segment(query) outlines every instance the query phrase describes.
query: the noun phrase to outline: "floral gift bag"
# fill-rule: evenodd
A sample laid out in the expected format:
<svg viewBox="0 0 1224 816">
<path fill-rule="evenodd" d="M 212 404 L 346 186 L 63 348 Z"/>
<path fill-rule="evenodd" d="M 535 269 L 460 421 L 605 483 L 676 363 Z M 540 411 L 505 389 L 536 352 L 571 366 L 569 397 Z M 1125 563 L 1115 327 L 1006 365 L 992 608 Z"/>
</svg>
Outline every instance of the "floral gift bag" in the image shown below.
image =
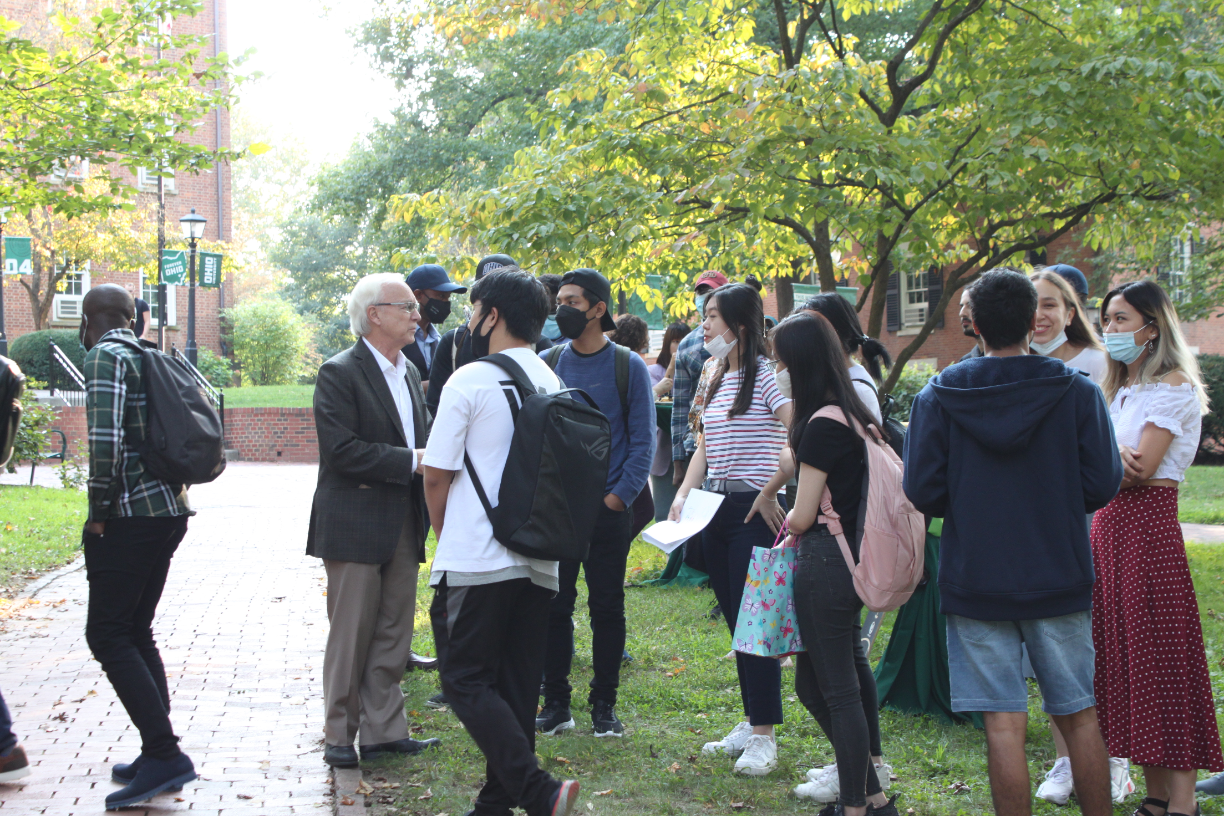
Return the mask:
<svg viewBox="0 0 1224 816">
<path fill-rule="evenodd" d="M 780 657 L 804 651 L 796 623 L 793 593 L 793 580 L 797 547 L 767 548 L 754 548 L 750 561 L 733 639 L 733 650 L 740 652 L 767 657 Z"/>
</svg>

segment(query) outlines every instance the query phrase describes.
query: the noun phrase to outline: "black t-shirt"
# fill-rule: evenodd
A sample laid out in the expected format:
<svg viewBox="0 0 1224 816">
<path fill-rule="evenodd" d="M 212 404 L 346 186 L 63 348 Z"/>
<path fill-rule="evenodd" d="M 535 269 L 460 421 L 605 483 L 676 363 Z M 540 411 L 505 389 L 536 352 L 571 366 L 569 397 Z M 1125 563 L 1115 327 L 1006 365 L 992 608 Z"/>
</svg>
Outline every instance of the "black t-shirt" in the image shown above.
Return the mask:
<svg viewBox="0 0 1224 816">
<path fill-rule="evenodd" d="M 804 431 L 796 455 L 798 461 L 827 473 L 827 481 L 835 511 L 841 516 L 842 524 L 853 550 L 860 502 L 862 497 L 862 484 L 865 473 L 865 452 L 863 440 L 855 431 L 835 420 L 822 417 L 809 422 Z"/>
<path fill-rule="evenodd" d="M 426 397 L 426 403 L 431 412 L 436 414 L 443 388 L 455 369 L 475 360 L 471 345 L 471 337 L 465 326 L 447 331 L 442 335 L 435 351 L 428 375 L 429 388 Z M 555 345 L 548 338 L 541 336 L 535 346 L 537 354 Z M 460 335 L 460 328 L 462 328 L 460 340 L 461 344 L 456 355 L 454 348 L 455 337 Z"/>
<path fill-rule="evenodd" d="M 150 307 L 148 303 L 141 298 L 135 298 L 135 318 L 136 324 L 134 330 L 137 339 L 141 337 L 148 322 L 148 316 L 150 312 Z"/>
</svg>

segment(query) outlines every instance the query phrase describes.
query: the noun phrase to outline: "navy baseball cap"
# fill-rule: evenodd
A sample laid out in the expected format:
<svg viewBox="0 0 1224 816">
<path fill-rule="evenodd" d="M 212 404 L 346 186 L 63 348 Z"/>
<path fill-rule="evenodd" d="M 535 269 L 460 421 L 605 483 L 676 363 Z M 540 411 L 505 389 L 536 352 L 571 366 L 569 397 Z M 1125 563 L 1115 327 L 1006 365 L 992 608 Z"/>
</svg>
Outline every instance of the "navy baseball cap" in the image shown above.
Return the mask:
<svg viewBox="0 0 1224 816">
<path fill-rule="evenodd" d="M 601 320 L 601 327 L 604 332 L 616 330 L 616 325 L 612 315 L 613 308 L 610 283 L 607 279 L 595 270 L 587 268 L 582 268 L 568 272 L 562 277 L 561 286 L 569 284 L 579 285 L 605 303 L 607 308 Z"/>
<path fill-rule="evenodd" d="M 1078 268 L 1065 264 L 1058 264 L 1050 267 L 1050 270 L 1056 273 L 1066 280 L 1077 293 L 1081 299 L 1088 297 L 1088 283 L 1085 276 Z"/>
<path fill-rule="evenodd" d="M 406 282 L 411 290 L 433 290 L 441 292 L 453 292 L 462 293 L 467 291 L 466 287 L 453 283 L 442 266 L 435 264 L 423 264 L 416 267 L 407 277 Z"/>
<path fill-rule="evenodd" d="M 517 266 L 517 262 L 510 256 L 503 254 L 494 254 L 486 256 L 479 261 L 476 267 L 475 277 L 478 281 L 486 274 L 504 267 Z"/>
</svg>

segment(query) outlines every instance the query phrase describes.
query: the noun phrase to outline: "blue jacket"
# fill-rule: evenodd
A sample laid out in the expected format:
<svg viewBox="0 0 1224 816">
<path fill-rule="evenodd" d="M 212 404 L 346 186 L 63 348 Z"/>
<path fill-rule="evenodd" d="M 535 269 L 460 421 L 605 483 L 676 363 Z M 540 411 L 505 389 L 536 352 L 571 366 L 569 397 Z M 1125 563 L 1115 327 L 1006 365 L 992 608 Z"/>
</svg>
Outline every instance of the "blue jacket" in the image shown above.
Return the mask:
<svg viewBox="0 0 1224 816">
<path fill-rule="evenodd" d="M 918 510 L 944 519 L 939 569 L 942 612 L 980 620 L 1027 620 L 1059 616 L 1090 609 L 1095 577 L 1085 515 L 1105 506 L 1117 493 L 1124 475 L 1109 415 L 1100 389 L 1087 377 L 1054 358 L 1030 355 L 1003 358 L 983 357 L 960 362 L 934 377 L 914 400 L 905 442 L 904 491 Z"/>
<path fill-rule="evenodd" d="M 611 449 L 606 491 L 616 495 L 629 507 L 646 484 L 654 453 L 656 418 L 653 390 L 648 369 L 642 358 L 636 353 L 630 354 L 627 401 L 629 409 L 628 424 L 623 416 L 615 372 L 615 344 L 609 340 L 600 351 L 590 355 L 581 355 L 567 344 L 557 360 L 555 371 L 566 387 L 580 389 L 589 395 L 610 422 Z M 549 352 L 542 352 L 539 357 L 546 359 Z"/>
</svg>

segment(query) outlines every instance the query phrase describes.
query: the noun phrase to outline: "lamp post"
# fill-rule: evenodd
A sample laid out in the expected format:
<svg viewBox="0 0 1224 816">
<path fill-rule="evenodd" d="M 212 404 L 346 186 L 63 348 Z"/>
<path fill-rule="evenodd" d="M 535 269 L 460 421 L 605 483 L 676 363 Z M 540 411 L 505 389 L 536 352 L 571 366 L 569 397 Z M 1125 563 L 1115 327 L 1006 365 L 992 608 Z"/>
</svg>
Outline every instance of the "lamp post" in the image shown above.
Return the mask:
<svg viewBox="0 0 1224 816">
<path fill-rule="evenodd" d="M 7 223 L 7 208 L 0 208 L 0 355 L 7 356 L 8 352 L 8 343 L 5 326 L 4 301 L 4 282 L 5 264 L 4 241 L 3 237 L 4 227 Z"/>
<path fill-rule="evenodd" d="M 197 214 L 194 207 L 189 214 L 182 217 L 179 221 L 183 236 L 188 240 L 190 252 L 189 263 L 189 292 L 187 357 L 193 366 L 197 364 L 197 349 L 195 337 L 195 305 L 197 243 L 203 236 L 207 219 Z"/>
</svg>

